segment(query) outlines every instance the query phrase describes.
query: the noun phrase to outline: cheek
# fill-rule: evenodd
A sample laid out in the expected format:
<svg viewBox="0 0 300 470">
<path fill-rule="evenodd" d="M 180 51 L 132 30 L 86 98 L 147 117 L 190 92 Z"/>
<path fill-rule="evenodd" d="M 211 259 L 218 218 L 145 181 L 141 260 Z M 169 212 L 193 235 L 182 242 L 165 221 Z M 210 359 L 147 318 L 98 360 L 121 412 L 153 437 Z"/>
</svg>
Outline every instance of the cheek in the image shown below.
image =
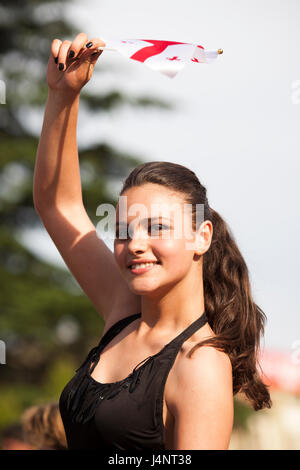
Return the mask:
<svg viewBox="0 0 300 470">
<path fill-rule="evenodd" d="M 181 267 L 185 268 L 186 266 L 190 264 L 191 258 L 191 253 L 185 249 L 185 241 L 180 239 L 171 239 L 169 240 L 160 240 L 155 249 L 157 255 L 161 258 L 162 262 L 168 264 L 176 264 L 177 270 L 181 270 Z"/>
</svg>

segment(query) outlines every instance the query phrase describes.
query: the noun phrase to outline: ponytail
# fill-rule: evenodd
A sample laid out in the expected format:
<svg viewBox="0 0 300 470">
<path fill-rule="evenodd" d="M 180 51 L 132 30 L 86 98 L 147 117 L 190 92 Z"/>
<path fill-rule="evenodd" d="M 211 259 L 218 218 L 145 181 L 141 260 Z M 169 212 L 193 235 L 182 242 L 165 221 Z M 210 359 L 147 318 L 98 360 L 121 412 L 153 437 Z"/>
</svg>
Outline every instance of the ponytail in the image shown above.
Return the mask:
<svg viewBox="0 0 300 470">
<path fill-rule="evenodd" d="M 212 243 L 208 251 L 203 256 L 203 274 L 205 305 L 205 310 L 207 314 L 209 323 L 216 336 L 200 343 L 193 348 L 190 355 L 197 346 L 210 345 L 228 354 L 232 363 L 233 375 L 233 393 L 244 392 L 256 411 L 266 407 L 270 408 L 272 404 L 267 386 L 263 383 L 257 370 L 259 350 L 260 337 L 264 332 L 266 317 L 264 312 L 253 302 L 247 266 L 226 223 L 216 211 L 210 208 L 213 231 Z"/>
</svg>

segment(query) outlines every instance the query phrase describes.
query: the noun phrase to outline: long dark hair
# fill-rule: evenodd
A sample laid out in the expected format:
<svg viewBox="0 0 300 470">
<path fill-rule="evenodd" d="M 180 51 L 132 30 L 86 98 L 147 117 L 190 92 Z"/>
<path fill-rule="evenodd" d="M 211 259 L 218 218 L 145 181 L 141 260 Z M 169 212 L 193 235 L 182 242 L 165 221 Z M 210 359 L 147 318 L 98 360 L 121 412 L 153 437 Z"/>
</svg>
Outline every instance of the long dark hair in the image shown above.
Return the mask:
<svg viewBox="0 0 300 470">
<path fill-rule="evenodd" d="M 120 196 L 129 188 L 149 183 L 159 184 L 183 194 L 186 203 L 192 205 L 193 221 L 193 230 L 196 230 L 196 212 L 197 204 L 204 204 L 204 219 L 212 221 L 213 229 L 212 241 L 209 249 L 203 256 L 203 276 L 205 309 L 209 324 L 216 336 L 201 342 L 194 346 L 189 355 L 197 348 L 208 344 L 229 355 L 231 361 L 233 374 L 233 394 L 243 392 L 249 400 L 255 411 L 266 407 L 270 408 L 272 404 L 267 386 L 262 381 L 258 372 L 259 363 L 258 359 L 260 343 L 260 336 L 264 334 L 266 315 L 254 302 L 252 296 L 247 266 L 228 226 L 218 213 L 209 206 L 206 194 L 206 188 L 202 185 L 194 172 L 184 166 L 170 162 L 153 161 L 142 164 L 135 168 L 125 180 L 120 192 Z"/>
</svg>

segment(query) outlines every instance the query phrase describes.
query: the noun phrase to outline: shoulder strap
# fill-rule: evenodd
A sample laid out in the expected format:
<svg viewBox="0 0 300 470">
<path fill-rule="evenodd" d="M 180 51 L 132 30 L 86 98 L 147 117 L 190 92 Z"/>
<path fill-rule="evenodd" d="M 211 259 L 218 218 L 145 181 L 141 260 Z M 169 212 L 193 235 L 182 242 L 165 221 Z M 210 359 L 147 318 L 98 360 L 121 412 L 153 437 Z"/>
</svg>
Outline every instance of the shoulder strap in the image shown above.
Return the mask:
<svg viewBox="0 0 300 470">
<path fill-rule="evenodd" d="M 77 372 L 89 363 L 94 362 L 96 358 L 101 352 L 104 347 L 123 329 L 130 323 L 137 318 L 141 316 L 141 313 L 137 313 L 124 318 L 120 320 L 109 328 L 107 332 L 103 335 L 99 342 L 97 346 L 93 347 L 89 352 L 87 356 L 84 361 L 76 371 Z"/>
<path fill-rule="evenodd" d="M 170 347 L 177 349 L 180 348 L 184 341 L 185 341 L 191 336 L 199 329 L 203 326 L 208 322 L 208 318 L 206 312 L 204 311 L 200 317 L 193 322 L 184 330 L 164 347 L 164 350 L 166 350 Z"/>
<path fill-rule="evenodd" d="M 109 328 L 107 332 L 103 335 L 98 345 L 102 349 L 121 331 L 129 324 L 136 319 L 140 317 L 141 317 L 141 312 L 123 318 Z"/>
</svg>

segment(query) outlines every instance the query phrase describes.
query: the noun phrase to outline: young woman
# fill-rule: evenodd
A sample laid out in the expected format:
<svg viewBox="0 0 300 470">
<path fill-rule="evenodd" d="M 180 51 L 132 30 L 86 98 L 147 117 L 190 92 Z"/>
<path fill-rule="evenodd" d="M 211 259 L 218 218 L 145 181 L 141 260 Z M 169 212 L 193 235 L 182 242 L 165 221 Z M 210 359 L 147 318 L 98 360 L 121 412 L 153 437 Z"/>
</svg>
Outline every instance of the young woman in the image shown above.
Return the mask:
<svg viewBox="0 0 300 470">
<path fill-rule="evenodd" d="M 72 42 L 55 39 L 52 43 L 47 73 L 49 92 L 37 155 L 34 179 L 34 205 L 47 230 L 69 268 L 106 323 L 99 345 L 92 349 L 83 363 L 61 394 L 60 407 L 69 449 L 143 450 L 152 449 L 228 449 L 233 423 L 233 395 L 243 391 L 255 410 L 271 406 L 270 396 L 257 371 L 257 358 L 260 337 L 264 330 L 265 315 L 252 299 L 247 266 L 226 224 L 217 212 L 209 206 L 205 189 L 193 172 L 184 166 L 168 162 L 149 162 L 135 168 L 124 182 L 116 212 L 116 235 L 113 254 L 98 236 L 83 206 L 76 138 L 76 130 L 80 90 L 91 77 L 96 62 L 102 51 L 94 50 L 104 43 L 98 38 L 89 41 L 86 33 L 79 33 Z M 198 218 L 198 207 L 204 207 L 204 217 Z M 143 216 L 134 211 L 135 207 L 143 207 Z"/>
</svg>

